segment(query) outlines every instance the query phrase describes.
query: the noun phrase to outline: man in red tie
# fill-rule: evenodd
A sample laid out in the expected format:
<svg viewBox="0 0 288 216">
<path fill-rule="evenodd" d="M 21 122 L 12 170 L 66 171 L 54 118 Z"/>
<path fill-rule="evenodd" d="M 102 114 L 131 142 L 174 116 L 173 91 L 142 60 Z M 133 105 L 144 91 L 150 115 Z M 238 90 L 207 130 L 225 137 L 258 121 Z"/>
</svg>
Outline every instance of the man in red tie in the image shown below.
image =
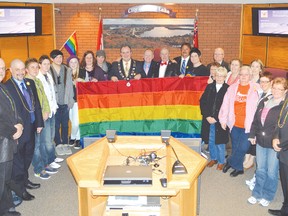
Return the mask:
<svg viewBox="0 0 288 216">
<path fill-rule="evenodd" d="M 169 50 L 166 48 L 162 48 L 160 52 L 160 56 L 161 60 L 160 62 L 157 62 L 157 66 L 154 74 L 153 77 L 158 78 L 168 77 L 175 76 L 179 76 L 180 74 L 180 70 L 179 72 L 177 63 L 173 63 L 169 58 Z"/>
</svg>

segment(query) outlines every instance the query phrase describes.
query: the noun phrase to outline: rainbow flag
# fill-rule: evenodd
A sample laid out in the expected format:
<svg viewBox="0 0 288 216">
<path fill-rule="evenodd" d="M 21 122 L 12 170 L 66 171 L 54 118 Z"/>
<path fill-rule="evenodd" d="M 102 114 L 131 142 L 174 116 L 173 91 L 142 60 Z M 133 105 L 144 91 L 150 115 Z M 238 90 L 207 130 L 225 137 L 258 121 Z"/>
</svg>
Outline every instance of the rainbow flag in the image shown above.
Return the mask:
<svg viewBox="0 0 288 216">
<path fill-rule="evenodd" d="M 88 136 L 105 136 L 107 129 L 116 130 L 118 135 L 160 135 L 160 130 L 171 130 L 174 137 L 200 137 L 202 117 L 200 111 L 199 100 L 207 84 L 207 77 L 186 77 L 182 79 L 177 77 L 161 78 L 147 79 L 113 82 L 109 81 L 101 82 L 77 83 L 77 98 L 78 102 L 81 137 Z"/>
<path fill-rule="evenodd" d="M 67 40 L 64 45 L 65 48 L 70 55 L 77 55 L 78 47 L 78 45 L 76 36 L 76 32 L 75 30 L 72 34 Z"/>
</svg>

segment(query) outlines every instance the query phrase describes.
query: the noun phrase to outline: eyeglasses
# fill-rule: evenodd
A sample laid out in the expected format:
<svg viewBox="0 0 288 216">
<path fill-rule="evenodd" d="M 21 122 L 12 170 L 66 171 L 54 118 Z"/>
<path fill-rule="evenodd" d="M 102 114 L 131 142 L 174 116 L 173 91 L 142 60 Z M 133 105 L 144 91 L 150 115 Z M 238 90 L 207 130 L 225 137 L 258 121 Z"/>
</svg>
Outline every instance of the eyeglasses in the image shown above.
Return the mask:
<svg viewBox="0 0 288 216">
<path fill-rule="evenodd" d="M 261 83 L 267 84 L 271 82 L 269 81 L 264 81 L 260 80 L 260 84 Z"/>
<path fill-rule="evenodd" d="M 285 91 L 285 89 L 281 89 L 272 87 L 273 90 L 281 91 Z"/>
</svg>

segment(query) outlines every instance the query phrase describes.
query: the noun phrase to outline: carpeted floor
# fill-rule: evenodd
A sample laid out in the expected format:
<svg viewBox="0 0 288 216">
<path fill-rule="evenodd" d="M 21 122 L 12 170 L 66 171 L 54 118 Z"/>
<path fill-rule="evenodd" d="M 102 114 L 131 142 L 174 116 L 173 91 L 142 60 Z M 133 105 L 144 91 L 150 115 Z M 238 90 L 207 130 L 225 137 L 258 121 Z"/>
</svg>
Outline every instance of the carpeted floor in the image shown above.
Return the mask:
<svg viewBox="0 0 288 216">
<path fill-rule="evenodd" d="M 200 212 L 199 216 L 262 216 L 269 215 L 267 212 L 268 208 L 280 208 L 282 203 L 283 197 L 279 180 L 278 190 L 274 201 L 267 207 L 263 207 L 257 204 L 253 205 L 247 203 L 247 199 L 251 196 L 251 192 L 245 184 L 245 180 L 252 177 L 255 169 L 250 169 L 243 174 L 235 178 L 230 177 L 228 172 L 225 174 L 216 170 L 216 166 L 211 168 L 206 168 L 202 174 L 201 179 Z M 32 201 L 24 201 L 16 210 L 21 212 L 23 216 L 78 216 L 77 186 L 75 182 L 65 161 L 64 161 L 58 173 L 54 175 L 48 180 L 44 180 L 34 177 L 32 169 L 30 169 L 30 178 L 32 182 L 41 182 L 41 188 L 36 190 L 30 190 L 31 194 L 35 195 L 36 199 Z"/>
</svg>

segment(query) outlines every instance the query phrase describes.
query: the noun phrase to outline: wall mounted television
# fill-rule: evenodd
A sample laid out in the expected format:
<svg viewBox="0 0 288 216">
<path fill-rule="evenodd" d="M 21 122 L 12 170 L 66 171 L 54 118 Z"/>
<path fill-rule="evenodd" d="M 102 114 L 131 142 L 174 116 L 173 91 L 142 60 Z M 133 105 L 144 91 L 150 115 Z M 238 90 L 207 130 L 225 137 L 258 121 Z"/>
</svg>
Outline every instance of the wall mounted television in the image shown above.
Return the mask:
<svg viewBox="0 0 288 216">
<path fill-rule="evenodd" d="M 0 37 L 21 36 L 37 35 L 41 35 L 42 33 L 42 8 L 40 7 L 10 7 L 0 6 Z"/>
<path fill-rule="evenodd" d="M 252 19 L 253 35 L 267 36 L 271 36 L 288 37 L 288 7 L 284 7 L 280 8 L 252 8 Z"/>
</svg>

